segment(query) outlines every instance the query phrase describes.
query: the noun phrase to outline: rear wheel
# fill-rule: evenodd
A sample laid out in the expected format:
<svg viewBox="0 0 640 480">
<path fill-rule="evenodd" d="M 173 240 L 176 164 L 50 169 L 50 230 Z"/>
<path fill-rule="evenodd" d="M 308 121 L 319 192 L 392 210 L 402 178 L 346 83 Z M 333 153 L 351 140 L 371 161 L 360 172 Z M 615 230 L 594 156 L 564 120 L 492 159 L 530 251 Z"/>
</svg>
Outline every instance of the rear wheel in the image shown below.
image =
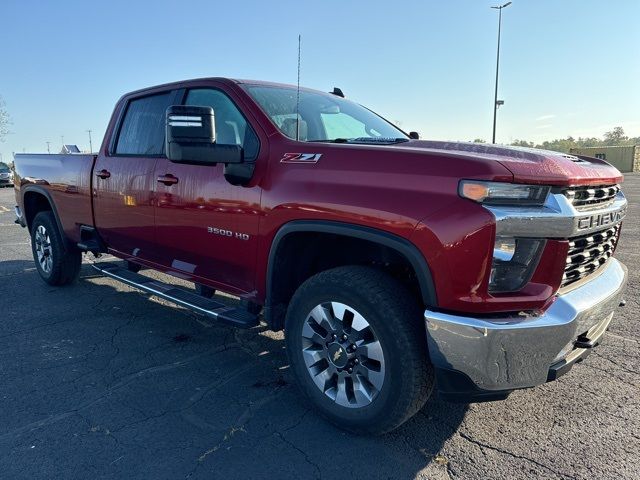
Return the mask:
<svg viewBox="0 0 640 480">
<path fill-rule="evenodd" d="M 64 244 L 63 237 L 57 226 L 54 215 L 51 211 L 41 211 L 35 217 L 31 226 L 31 239 L 33 255 L 38 272 L 43 280 L 50 285 L 60 286 L 74 282 L 78 278 L 82 259 L 81 252 L 77 250 L 67 250 Z"/>
<path fill-rule="evenodd" d="M 351 266 L 337 268 L 320 273 L 307 280 L 296 292 L 288 308 L 285 328 L 287 351 L 293 371 L 303 392 L 325 417 L 340 427 L 357 433 L 380 434 L 396 428 L 418 411 L 424 405 L 433 388 L 434 374 L 428 358 L 425 333 L 418 304 L 400 283 L 384 273 L 369 267 Z"/>
</svg>

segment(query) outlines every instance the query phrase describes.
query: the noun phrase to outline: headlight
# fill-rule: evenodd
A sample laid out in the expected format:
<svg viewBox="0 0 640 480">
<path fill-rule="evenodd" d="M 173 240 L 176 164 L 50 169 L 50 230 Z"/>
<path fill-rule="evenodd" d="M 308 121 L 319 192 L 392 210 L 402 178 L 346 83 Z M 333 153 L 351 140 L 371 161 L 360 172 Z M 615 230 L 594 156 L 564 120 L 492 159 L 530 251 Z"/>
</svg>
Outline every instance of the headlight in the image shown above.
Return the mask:
<svg viewBox="0 0 640 480">
<path fill-rule="evenodd" d="M 529 185 L 525 185 L 497 182 L 491 182 L 471 180 L 462 180 L 459 184 L 459 195 L 463 197 L 483 204 L 502 205 L 543 205 L 550 190 L 550 186 Z"/>
<path fill-rule="evenodd" d="M 496 238 L 494 246 L 494 252 L 489 284 L 489 291 L 493 293 L 501 293 L 517 291 L 523 288 L 530 279 L 538 263 L 543 248 L 546 240 L 539 239 L 517 238 Z"/>
</svg>

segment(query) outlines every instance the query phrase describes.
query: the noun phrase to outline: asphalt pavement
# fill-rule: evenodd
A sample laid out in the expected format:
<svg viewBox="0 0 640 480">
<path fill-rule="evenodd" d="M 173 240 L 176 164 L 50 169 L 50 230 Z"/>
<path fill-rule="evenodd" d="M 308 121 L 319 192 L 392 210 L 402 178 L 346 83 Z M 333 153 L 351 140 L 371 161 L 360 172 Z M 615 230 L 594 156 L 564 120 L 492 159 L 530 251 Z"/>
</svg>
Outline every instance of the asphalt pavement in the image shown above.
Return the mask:
<svg viewBox="0 0 640 480">
<path fill-rule="evenodd" d="M 355 437 L 329 425 L 308 408 L 292 381 L 281 336 L 258 328 L 242 332 L 214 324 L 179 307 L 144 295 L 112 280 L 95 275 L 87 260 L 77 284 L 59 289 L 43 284 L 34 268 L 27 231 L 13 223 L 14 190 L 0 189 L 0 479 L 142 478 L 182 479 L 186 478 L 353 479 L 408 478 L 449 479 L 528 479 L 533 478 L 640 479 L 640 330 L 637 323 L 640 311 L 640 175 L 628 175 L 623 186 L 631 204 L 617 255 L 630 269 L 628 304 L 617 313 L 601 347 L 558 381 L 511 395 L 506 401 L 466 405 L 430 400 L 421 412 L 399 429 L 381 437 Z"/>
</svg>

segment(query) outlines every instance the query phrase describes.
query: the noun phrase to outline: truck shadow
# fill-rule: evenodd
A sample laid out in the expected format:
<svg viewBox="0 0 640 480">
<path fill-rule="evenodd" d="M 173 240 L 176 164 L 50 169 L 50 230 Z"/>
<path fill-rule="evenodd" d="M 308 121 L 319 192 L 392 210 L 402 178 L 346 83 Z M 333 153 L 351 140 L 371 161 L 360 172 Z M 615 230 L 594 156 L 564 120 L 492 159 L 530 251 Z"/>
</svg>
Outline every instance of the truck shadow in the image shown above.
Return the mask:
<svg viewBox="0 0 640 480">
<path fill-rule="evenodd" d="M 0 334 L 0 345 L 7 384 L 14 382 L 15 395 L 9 395 L 6 413 L 18 408 L 25 413 L 21 423 L 39 422 L 34 434 L 50 441 L 49 449 L 40 449 L 48 464 L 57 465 L 60 458 L 69 458 L 102 474 L 181 478 L 206 478 L 210 477 L 255 478 L 267 475 L 277 478 L 315 478 L 345 474 L 358 478 L 412 478 L 427 467 L 446 470 L 446 459 L 440 455 L 445 442 L 457 433 L 467 410 L 467 405 L 444 403 L 433 397 L 419 413 L 396 431 L 379 437 L 352 436 L 326 422 L 309 407 L 293 384 L 286 357 L 282 334 L 265 331 L 262 327 L 242 331 L 213 324 L 183 309 L 156 301 L 148 301 L 144 295 L 95 274 L 90 265 L 84 265 L 77 285 L 60 288 L 49 287 L 40 280 L 31 261 L 0 262 L 0 294 L 11 299 L 12 315 Z M 0 450 L 15 447 L 21 432 L 14 420 L 1 415 Z M 82 433 L 62 446 L 56 439 L 59 433 L 68 434 L 72 418 L 60 417 L 65 411 L 75 411 L 85 421 L 74 427 Z M 23 398 L 26 388 L 32 389 L 29 400 Z M 96 439 L 95 428 L 107 433 Z M 49 417 L 41 419 L 43 404 Z M 64 476 L 65 472 L 49 472 Z"/>
</svg>

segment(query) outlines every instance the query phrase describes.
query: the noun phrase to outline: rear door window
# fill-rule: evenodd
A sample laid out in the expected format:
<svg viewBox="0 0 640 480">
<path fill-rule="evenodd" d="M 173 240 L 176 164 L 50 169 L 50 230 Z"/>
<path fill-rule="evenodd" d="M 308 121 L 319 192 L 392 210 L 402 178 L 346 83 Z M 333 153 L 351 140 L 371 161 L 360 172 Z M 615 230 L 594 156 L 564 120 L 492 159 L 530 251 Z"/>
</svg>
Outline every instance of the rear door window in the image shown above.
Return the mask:
<svg viewBox="0 0 640 480">
<path fill-rule="evenodd" d="M 129 102 L 120 130 L 115 153 L 119 155 L 146 156 L 159 156 L 164 153 L 165 131 L 165 117 L 167 108 L 171 105 L 174 98 L 174 92 L 170 91 L 133 100 Z"/>
</svg>

